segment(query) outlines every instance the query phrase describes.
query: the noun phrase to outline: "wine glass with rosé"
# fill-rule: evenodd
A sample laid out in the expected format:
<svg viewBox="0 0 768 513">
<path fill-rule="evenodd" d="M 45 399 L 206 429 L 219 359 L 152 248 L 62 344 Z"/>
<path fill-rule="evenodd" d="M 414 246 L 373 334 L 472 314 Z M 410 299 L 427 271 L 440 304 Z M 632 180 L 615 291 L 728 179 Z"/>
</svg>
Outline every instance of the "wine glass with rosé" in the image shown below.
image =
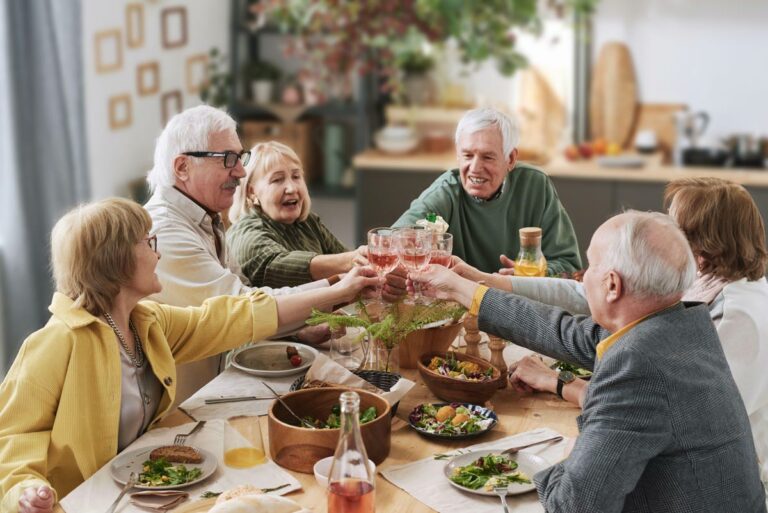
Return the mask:
<svg viewBox="0 0 768 513">
<path fill-rule="evenodd" d="M 398 252 L 395 239 L 395 229 L 387 227 L 380 227 L 369 230 L 367 236 L 367 243 L 368 259 L 373 268 L 377 273 L 379 277 L 383 277 L 394 269 L 398 263 Z M 379 297 L 381 297 L 381 289 L 379 289 Z"/>
<path fill-rule="evenodd" d="M 429 263 L 449 267 L 451 259 L 453 246 L 453 236 L 449 233 L 440 233 L 433 236 L 433 246 Z"/>
<path fill-rule="evenodd" d="M 433 232 L 420 226 L 414 226 L 398 229 L 395 235 L 399 260 L 408 271 L 422 271 L 430 262 L 433 243 Z M 415 288 L 414 303 L 419 304 L 421 300 L 420 289 L 418 284 L 414 284 Z"/>
</svg>

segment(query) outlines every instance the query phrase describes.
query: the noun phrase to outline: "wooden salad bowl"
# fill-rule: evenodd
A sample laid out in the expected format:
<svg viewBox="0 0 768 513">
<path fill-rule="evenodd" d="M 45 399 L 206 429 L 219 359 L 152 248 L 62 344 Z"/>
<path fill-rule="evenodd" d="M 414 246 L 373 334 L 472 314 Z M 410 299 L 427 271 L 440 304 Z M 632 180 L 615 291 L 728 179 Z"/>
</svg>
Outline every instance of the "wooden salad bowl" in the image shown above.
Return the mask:
<svg viewBox="0 0 768 513">
<path fill-rule="evenodd" d="M 446 352 L 426 353 L 420 357 L 418 363 L 418 371 L 424 383 L 434 395 L 443 400 L 450 402 L 465 402 L 473 404 L 482 405 L 492 397 L 500 387 L 500 380 L 505 378 L 498 369 L 482 358 L 472 356 L 457 352 L 451 353 L 457 360 L 477 363 L 483 372 L 492 367 L 492 379 L 484 381 L 469 381 L 441 375 L 428 368 L 430 361 L 436 356 L 446 359 Z"/>
<path fill-rule="evenodd" d="M 398 345 L 400 368 L 412 369 L 417 368 L 418 361 L 420 356 L 426 353 L 445 353 L 456 338 L 462 326 L 462 321 L 438 327 L 417 330 L 407 335 L 405 339 Z"/>
<path fill-rule="evenodd" d="M 268 412 L 268 430 L 270 454 L 274 462 L 287 469 L 312 475 L 314 465 L 318 460 L 333 455 L 340 435 L 340 429 L 311 429 L 298 426 L 296 421 L 278 401 L 274 401 Z M 377 410 L 377 417 L 372 421 L 361 425 L 361 433 L 368 457 L 378 465 L 389 455 L 391 443 L 391 425 L 390 406 L 384 398 L 373 393 L 358 389 L 353 389 L 360 395 L 360 412 L 374 405 Z M 283 401 L 300 417 L 309 416 L 325 420 L 331 412 L 333 406 L 338 404 L 341 393 L 352 389 L 341 387 L 304 389 L 282 395 Z"/>
</svg>

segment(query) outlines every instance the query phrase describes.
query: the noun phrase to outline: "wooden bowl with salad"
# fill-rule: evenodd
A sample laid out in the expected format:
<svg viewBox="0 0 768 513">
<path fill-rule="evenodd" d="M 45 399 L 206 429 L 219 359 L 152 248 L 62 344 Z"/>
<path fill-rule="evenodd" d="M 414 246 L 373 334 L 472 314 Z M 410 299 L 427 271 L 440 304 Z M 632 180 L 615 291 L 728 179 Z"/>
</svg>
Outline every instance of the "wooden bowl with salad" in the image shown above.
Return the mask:
<svg viewBox="0 0 768 513">
<path fill-rule="evenodd" d="M 482 405 L 492 397 L 499 388 L 503 377 L 498 369 L 484 359 L 455 352 L 446 353 L 429 353 L 421 356 L 418 363 L 418 370 L 425 385 L 439 398 L 449 402 L 462 402 Z"/>
<path fill-rule="evenodd" d="M 339 395 L 351 389 L 342 387 L 304 389 L 282 395 L 283 401 L 300 417 L 308 420 L 315 425 L 316 429 L 300 426 L 298 421 L 277 401 L 273 402 L 268 412 L 268 432 L 270 453 L 274 462 L 287 469 L 312 475 L 314 465 L 318 460 L 333 455 L 339 438 Z M 373 393 L 358 389 L 354 389 L 360 396 L 361 435 L 369 458 L 378 465 L 389 455 L 391 443 L 391 429 L 390 406 L 384 398 Z"/>
</svg>

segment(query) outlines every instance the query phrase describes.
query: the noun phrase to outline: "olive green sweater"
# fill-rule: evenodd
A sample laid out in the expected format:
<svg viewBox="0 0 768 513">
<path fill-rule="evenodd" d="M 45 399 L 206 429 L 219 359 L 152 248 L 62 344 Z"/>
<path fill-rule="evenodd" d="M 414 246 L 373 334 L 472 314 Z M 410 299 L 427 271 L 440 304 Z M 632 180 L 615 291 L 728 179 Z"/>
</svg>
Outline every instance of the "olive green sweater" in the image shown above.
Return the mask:
<svg viewBox="0 0 768 513">
<path fill-rule="evenodd" d="M 582 267 L 576 236 L 571 222 L 557 195 L 555 188 L 546 174 L 528 165 L 518 164 L 507 176 L 497 197 L 487 201 L 475 198 L 467 194 L 462 187 L 458 169 L 447 171 L 440 176 L 416 199 L 412 202 L 410 207 L 396 222 L 394 226 L 402 226 L 412 224 L 425 217 L 427 213 L 434 212 L 442 216 L 449 225 L 449 231 L 454 237 L 453 253 L 484 272 L 495 272 L 501 267 L 499 256 L 503 254 L 515 260 L 519 251 L 519 229 L 525 227 L 541 227 L 543 231 L 542 250 L 548 262 L 548 274 L 556 274 L 578 270 Z"/>
</svg>

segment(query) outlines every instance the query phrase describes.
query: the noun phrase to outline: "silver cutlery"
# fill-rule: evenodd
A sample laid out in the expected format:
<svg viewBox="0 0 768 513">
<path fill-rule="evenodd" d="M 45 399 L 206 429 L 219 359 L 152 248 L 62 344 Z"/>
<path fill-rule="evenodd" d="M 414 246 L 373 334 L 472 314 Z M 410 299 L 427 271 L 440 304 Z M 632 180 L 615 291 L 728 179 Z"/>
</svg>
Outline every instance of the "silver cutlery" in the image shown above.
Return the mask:
<svg viewBox="0 0 768 513">
<path fill-rule="evenodd" d="M 503 507 L 504 513 L 509 513 L 508 504 L 507 506 L 506 497 L 508 493 L 508 485 L 502 486 L 494 486 L 493 490 L 499 497 L 502 503 Z"/>
<path fill-rule="evenodd" d="M 513 455 L 519 452 L 520 450 L 537 445 L 547 443 L 554 443 L 559 441 L 564 438 L 561 436 L 557 436 L 542 440 L 519 446 L 513 447 L 505 450 L 500 454 L 507 455 Z"/>
<path fill-rule="evenodd" d="M 237 402 L 259 400 L 266 400 L 273 399 L 273 397 L 242 396 L 237 397 L 229 397 L 217 398 L 205 399 L 204 402 L 206 404 L 219 404 L 233 402 Z"/>
<path fill-rule="evenodd" d="M 106 513 L 113 513 L 121 500 L 128 490 L 129 490 L 135 486 L 137 482 L 137 475 L 135 472 L 131 472 L 128 480 L 125 484 L 118 496 L 108 509 Z"/>
<path fill-rule="evenodd" d="M 297 420 L 305 427 L 312 429 L 316 429 L 314 425 L 305 419 L 300 417 L 287 405 L 276 391 L 266 383 L 262 381 L 261 383 L 274 394 L 275 397 L 280 403 L 289 413 L 292 416 Z"/>
<path fill-rule="evenodd" d="M 177 434 L 174 439 L 174 445 L 185 445 L 186 441 L 188 437 L 194 434 L 198 431 L 205 425 L 206 421 L 202 420 L 197 423 L 189 433 L 183 434 Z"/>
</svg>

